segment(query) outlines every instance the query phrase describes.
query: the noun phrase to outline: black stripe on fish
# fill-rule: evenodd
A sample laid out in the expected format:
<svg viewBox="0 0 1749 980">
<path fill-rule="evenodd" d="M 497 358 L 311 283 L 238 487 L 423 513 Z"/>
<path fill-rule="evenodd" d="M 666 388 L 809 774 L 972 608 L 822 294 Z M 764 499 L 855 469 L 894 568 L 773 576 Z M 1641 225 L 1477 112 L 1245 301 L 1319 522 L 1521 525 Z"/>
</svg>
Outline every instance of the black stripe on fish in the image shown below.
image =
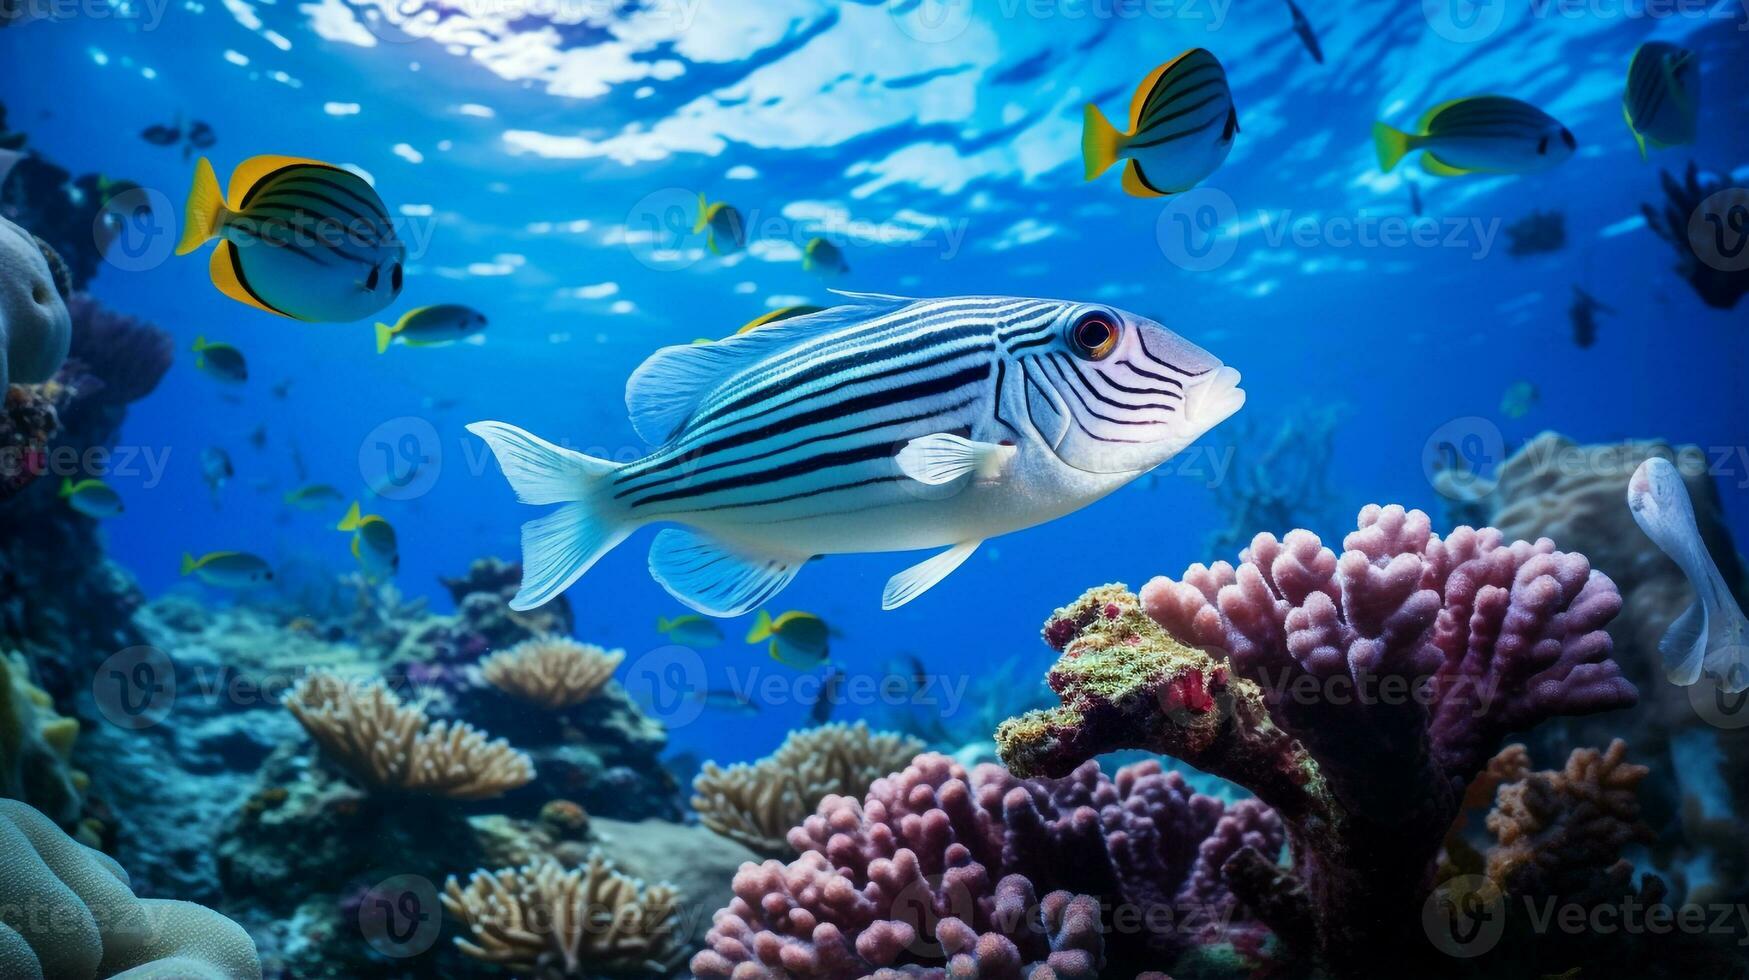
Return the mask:
<svg viewBox="0 0 1749 980">
<path fill-rule="evenodd" d="M 243 269 L 238 249 L 234 243 L 224 243 L 229 245 L 229 259 L 233 274 L 236 280 L 249 295 L 253 299 L 264 308 L 289 317 L 293 315 L 270 303 L 251 286 Z"/>
<path fill-rule="evenodd" d="M 1163 134 L 1147 140 L 1133 141 L 1124 144 L 1125 151 L 1146 148 L 1160 145 L 1200 133 L 1221 122 L 1226 118 L 1223 114 L 1211 117 L 1202 123 L 1190 128 Z M 1200 108 L 1210 102 L 1215 100 L 1212 98 L 1192 108 Z M 1150 189 L 1157 189 L 1149 185 Z"/>
<path fill-rule="evenodd" d="M 1113 418 L 1095 411 L 1087 401 L 1081 385 L 1076 383 L 1062 367 L 1053 358 L 1043 362 L 1043 367 L 1054 369 L 1058 378 L 1070 391 L 1086 413 L 1093 418 L 1118 425 L 1140 425 L 1151 424 L 1142 420 Z"/>
<path fill-rule="evenodd" d="M 267 182 L 256 185 L 266 192 L 276 192 L 307 183 L 332 190 L 350 197 L 374 215 L 385 225 L 391 223 L 385 207 L 373 192 L 367 194 L 359 192 L 351 181 L 363 182 L 348 172 L 339 170 L 310 172 L 305 170 L 286 174 L 282 177 L 268 179 L 274 182 L 272 187 L 265 186 Z M 327 176 L 329 172 L 345 175 L 350 181 Z"/>
<path fill-rule="evenodd" d="M 727 503 L 700 508 L 699 512 L 708 512 L 773 505 L 874 485 L 907 481 L 910 477 L 903 475 L 891 475 L 863 479 L 849 483 L 817 488 L 793 493 L 778 497 L 752 501 Z"/>
<path fill-rule="evenodd" d="M 274 189 L 263 196 L 247 211 L 252 214 L 256 207 L 266 206 L 298 199 L 315 201 L 327 207 L 342 212 L 351 218 L 353 222 L 337 221 L 349 231 L 362 227 L 368 230 L 376 239 L 366 244 L 372 245 L 381 244 L 385 239 L 383 232 L 387 222 L 380 222 L 367 217 L 330 196 L 311 190 L 299 188 Z M 333 213 L 324 213 L 321 209 L 305 207 L 325 222 L 338 220 Z"/>
<path fill-rule="evenodd" d="M 1094 432 L 1088 428 L 1081 418 L 1065 400 L 1064 404 L 1067 409 L 1067 414 L 1070 420 L 1087 436 L 1097 441 L 1111 443 L 1134 444 L 1140 444 L 1145 441 L 1103 436 Z M 1038 362 L 1036 357 L 1023 362 L 1023 367 L 1029 367 L 1033 363 Z M 1049 376 L 1047 373 L 1047 383 L 1040 388 L 1049 388 L 1054 390 L 1056 386 L 1048 384 Z M 1041 363 L 1040 371 L 1044 372 L 1044 367 Z"/>
<path fill-rule="evenodd" d="M 1060 371 L 1066 369 L 1073 372 L 1080 381 L 1081 387 L 1102 403 L 1127 411 L 1139 411 L 1151 409 L 1159 409 L 1167 411 L 1175 411 L 1177 406 L 1153 403 L 1133 405 L 1105 396 L 1086 374 L 1081 369 L 1077 363 L 1061 353 L 1053 352 L 1049 357 L 1058 367 Z"/>
<path fill-rule="evenodd" d="M 1168 109 L 1177 104 L 1182 100 L 1212 87 L 1217 90 L 1210 97 L 1220 97 L 1225 94 L 1226 90 L 1224 77 L 1213 77 L 1184 87 L 1179 91 L 1153 105 L 1148 106 L 1141 121 L 1137 125 L 1135 132 L 1138 134 L 1182 113 L 1171 115 L 1162 115 Z"/>
<path fill-rule="evenodd" d="M 1163 366 L 1187 378 L 1199 377 L 1213 369 L 1206 369 L 1202 371 L 1190 372 L 1155 355 L 1147 347 L 1144 333 L 1138 332 L 1137 337 L 1138 346 L 1145 357 L 1150 361 Z"/>
</svg>

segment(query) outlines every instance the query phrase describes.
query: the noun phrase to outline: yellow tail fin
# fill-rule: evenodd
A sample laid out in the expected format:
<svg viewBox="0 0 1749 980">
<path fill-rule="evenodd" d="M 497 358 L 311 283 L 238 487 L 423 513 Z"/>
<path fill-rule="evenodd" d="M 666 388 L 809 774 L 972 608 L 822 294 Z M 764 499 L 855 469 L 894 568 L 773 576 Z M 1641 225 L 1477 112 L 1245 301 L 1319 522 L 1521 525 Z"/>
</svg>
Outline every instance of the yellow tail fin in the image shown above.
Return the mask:
<svg viewBox="0 0 1749 980">
<path fill-rule="evenodd" d="M 1375 122 L 1373 128 L 1373 137 L 1380 167 L 1383 172 L 1390 172 L 1411 149 L 1411 135 L 1381 122 Z"/>
<path fill-rule="evenodd" d="M 68 477 L 63 477 L 59 492 L 60 498 L 66 498 L 73 495 L 75 486 L 72 480 Z"/>
<path fill-rule="evenodd" d="M 708 215 L 709 209 L 708 200 L 704 192 L 699 192 L 699 216 L 692 230 L 693 234 L 704 230 L 708 222 Z"/>
<path fill-rule="evenodd" d="M 1116 160 L 1123 137 L 1093 103 L 1089 103 L 1085 108 L 1082 150 L 1086 180 L 1093 180 L 1111 166 Z"/>
<path fill-rule="evenodd" d="M 181 575 L 186 576 L 190 574 L 197 568 L 199 564 L 191 554 L 185 552 L 182 557 L 180 569 Z"/>
<path fill-rule="evenodd" d="M 185 209 L 184 226 L 176 251 L 176 255 L 184 255 L 194 251 L 218 234 L 226 209 L 219 183 L 210 161 L 203 157 L 197 165 L 193 183 Z"/>
<path fill-rule="evenodd" d="M 769 612 L 762 610 L 746 638 L 746 643 L 758 643 L 768 639 L 773 635 L 773 623 Z"/>
<path fill-rule="evenodd" d="M 339 531 L 345 532 L 357 530 L 362 523 L 361 507 L 358 501 L 354 501 L 336 528 Z"/>
<path fill-rule="evenodd" d="M 378 321 L 375 325 L 376 350 L 379 355 L 384 353 L 391 344 L 396 333 L 396 328 Z"/>
</svg>

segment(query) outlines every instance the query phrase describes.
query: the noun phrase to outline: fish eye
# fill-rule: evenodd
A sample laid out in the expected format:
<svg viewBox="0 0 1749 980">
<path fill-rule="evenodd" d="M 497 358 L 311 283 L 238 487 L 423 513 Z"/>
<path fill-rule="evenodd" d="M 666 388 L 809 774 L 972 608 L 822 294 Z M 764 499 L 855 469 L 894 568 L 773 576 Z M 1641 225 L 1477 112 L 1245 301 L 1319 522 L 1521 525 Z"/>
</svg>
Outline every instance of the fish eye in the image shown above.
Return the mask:
<svg viewBox="0 0 1749 980">
<path fill-rule="evenodd" d="M 1120 332 L 1114 317 L 1107 313 L 1095 311 L 1082 315 L 1070 329 L 1068 337 L 1071 346 L 1080 357 L 1089 360 L 1099 360 L 1109 355 L 1115 347 Z"/>
<path fill-rule="evenodd" d="M 369 291 L 374 291 L 378 286 L 380 277 L 378 268 L 373 267 L 370 272 L 365 282 L 365 288 Z"/>
<path fill-rule="evenodd" d="M 1576 140 L 1572 133 L 1567 128 L 1562 128 L 1561 133 L 1561 138 L 1564 144 L 1570 149 L 1576 149 Z"/>
<path fill-rule="evenodd" d="M 393 291 L 397 293 L 402 289 L 403 281 L 403 268 L 400 263 L 396 263 L 393 267 L 391 275 L 391 287 Z"/>
</svg>

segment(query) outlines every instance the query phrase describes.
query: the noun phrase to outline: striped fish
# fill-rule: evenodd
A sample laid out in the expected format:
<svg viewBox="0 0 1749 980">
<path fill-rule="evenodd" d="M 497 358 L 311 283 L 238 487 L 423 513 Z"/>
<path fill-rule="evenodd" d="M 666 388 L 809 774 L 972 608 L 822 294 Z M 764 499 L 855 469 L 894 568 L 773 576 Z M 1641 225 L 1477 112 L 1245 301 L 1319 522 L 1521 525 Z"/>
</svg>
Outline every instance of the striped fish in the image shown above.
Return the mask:
<svg viewBox="0 0 1749 980">
<path fill-rule="evenodd" d="M 405 246 L 398 240 L 384 204 L 367 182 L 349 171 L 313 160 L 270 155 L 251 158 L 232 171 L 228 196 L 221 196 L 213 165 L 203 157 L 197 166 L 177 255 L 189 254 L 215 238 L 220 240 L 209 265 L 212 281 L 221 292 L 237 301 L 277 315 L 312 322 L 350 322 L 374 315 L 395 301 L 402 289 Z"/>
<path fill-rule="evenodd" d="M 889 610 L 917 597 L 960 565 L 984 539 L 1053 520 L 1107 495 L 1169 458 L 1243 405 L 1237 371 L 1154 321 L 1105 306 L 1056 300 L 977 296 L 923 300 L 843 292 L 849 304 L 771 324 L 712 344 L 664 347 L 633 372 L 625 396 L 635 429 L 658 448 L 643 459 L 622 465 L 577 454 L 500 421 L 476 422 L 467 428 L 488 442 L 521 501 L 565 505 L 523 527 L 524 579 L 511 608 L 538 607 L 569 587 L 600 557 L 644 524 L 674 523 L 656 536 L 649 555 L 650 572 L 677 600 L 704 614 L 727 617 L 744 614 L 781 591 L 812 556 L 941 548 L 946 549 L 888 580 L 881 602 Z"/>
<path fill-rule="evenodd" d="M 1647 42 L 1636 49 L 1630 64 L 1623 99 L 1623 115 L 1633 133 L 1644 160 L 1648 143 L 1658 148 L 1691 143 L 1695 140 L 1699 97 L 1699 64 L 1692 52 L 1665 42 Z"/>
<path fill-rule="evenodd" d="M 1120 158 L 1129 159 L 1122 176 L 1123 190 L 1135 197 L 1157 197 L 1189 190 L 1217 170 L 1229 154 L 1240 125 L 1223 65 L 1207 49 L 1195 48 L 1158 67 L 1145 78 L 1132 97 L 1129 132 L 1121 134 L 1093 104 L 1086 105 L 1082 146 L 1086 180 L 1093 180 Z"/>
<path fill-rule="evenodd" d="M 1476 173 L 1522 174 L 1546 170 L 1568 159 L 1576 148 L 1576 139 L 1566 127 L 1542 110 L 1515 98 L 1491 95 L 1462 98 L 1439 104 L 1421 117 L 1414 133 L 1400 131 L 1380 121 L 1374 124 L 1373 136 L 1381 170 L 1389 173 L 1406 153 L 1423 149 L 1422 166 L 1428 173 L 1442 177 Z"/>
</svg>

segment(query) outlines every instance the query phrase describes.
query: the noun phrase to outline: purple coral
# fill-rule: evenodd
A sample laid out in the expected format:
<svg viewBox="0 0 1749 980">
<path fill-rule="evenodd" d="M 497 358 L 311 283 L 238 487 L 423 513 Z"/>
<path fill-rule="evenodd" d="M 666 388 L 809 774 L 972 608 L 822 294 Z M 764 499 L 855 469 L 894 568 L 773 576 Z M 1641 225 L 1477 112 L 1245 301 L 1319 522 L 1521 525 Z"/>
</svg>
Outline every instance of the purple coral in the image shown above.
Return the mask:
<svg viewBox="0 0 1749 980">
<path fill-rule="evenodd" d="M 980 766 L 969 773 L 944 755 L 924 754 L 902 772 L 875 781 L 863 800 L 831 795 L 789 838 L 802 855 L 787 866 L 777 861 L 744 865 L 734 882 L 734 900 L 716 916 L 707 948 L 691 964 L 697 977 L 851 978 L 871 975 L 1021 977 L 1043 965 L 1059 978 L 1117 975 L 1114 965 L 1152 962 L 1195 943 L 1218 941 L 1235 915 L 1235 901 L 1219 881 L 1219 865 L 1246 843 L 1271 854 L 1283 845 L 1283 829 L 1270 811 L 1254 801 L 1227 809 L 1220 801 L 1191 792 L 1181 776 L 1150 762 L 1127 767 L 1111 780 L 1089 762 L 1061 780 L 1023 781 L 999 766 Z"/>
<path fill-rule="evenodd" d="M 1335 969 L 1352 971 L 1382 954 L 1412 956 L 1437 851 L 1468 786 L 1506 734 L 1553 718 L 1632 706 L 1637 695 L 1613 663 L 1604 627 L 1621 607 L 1617 589 L 1581 555 L 1558 553 L 1550 542 L 1504 544 L 1498 530 L 1460 528 L 1442 540 L 1420 511 L 1368 506 L 1338 557 L 1309 532 L 1257 536 L 1237 564 L 1193 565 L 1179 581 L 1157 577 L 1136 598 L 1117 586 L 1098 588 L 1054 615 L 1046 633 L 1061 640 L 1063 621 L 1075 626 L 1049 679 L 1064 707 L 1007 721 L 998 736 L 1005 761 L 1023 775 L 1059 775 L 1096 753 L 1132 746 L 1171 755 L 1249 787 L 1286 820 L 1296 859 L 1293 876 L 1276 876 L 1247 856 L 1238 863 L 1246 882 L 1270 882 L 1275 894 L 1244 894 L 1285 940 L 1304 936 Z"/>
<path fill-rule="evenodd" d="M 87 295 L 76 294 L 66 303 L 73 323 L 72 346 L 58 379 L 73 391 L 73 397 L 62 413 L 65 443 L 83 448 L 107 444 L 118 430 L 128 405 L 149 395 L 171 367 L 174 347 L 169 334 L 154 325 L 108 309 Z"/>
</svg>

